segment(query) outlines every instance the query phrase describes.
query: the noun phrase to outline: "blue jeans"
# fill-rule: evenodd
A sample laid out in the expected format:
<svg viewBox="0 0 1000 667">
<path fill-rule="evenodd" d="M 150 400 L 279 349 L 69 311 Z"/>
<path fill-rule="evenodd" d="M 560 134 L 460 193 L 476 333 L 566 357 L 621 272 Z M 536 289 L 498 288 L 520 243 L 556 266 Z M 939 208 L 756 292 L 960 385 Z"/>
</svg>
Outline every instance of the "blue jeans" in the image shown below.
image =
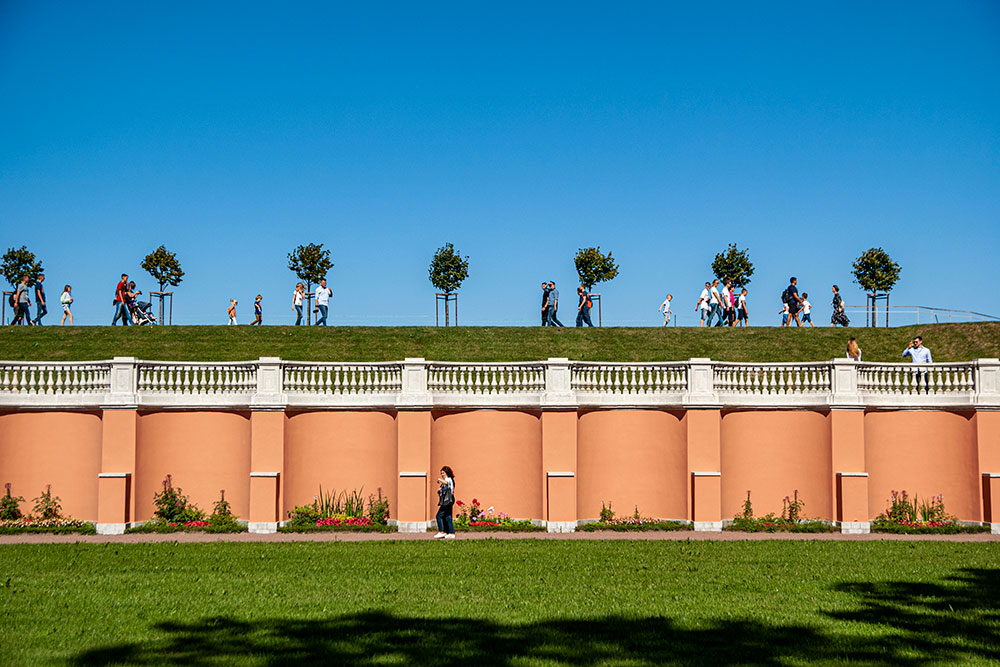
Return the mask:
<svg viewBox="0 0 1000 667">
<path fill-rule="evenodd" d="M 302 305 L 296 305 L 294 307 L 296 311 L 297 315 L 296 317 L 295 326 L 300 326 L 301 322 L 303 310 L 302 309 Z"/>
<path fill-rule="evenodd" d="M 717 304 L 711 304 L 709 312 L 707 324 L 706 326 L 711 327 L 712 323 L 713 317 L 717 316 L 718 320 L 716 326 L 721 326 L 723 318 L 722 309 L 720 304 L 716 303 Z"/>
<path fill-rule="evenodd" d="M 41 325 L 41 318 L 47 314 L 47 309 L 44 305 L 38 304 L 36 312 L 36 317 L 34 321 L 35 325 Z"/>
<path fill-rule="evenodd" d="M 315 324 L 317 326 L 326 326 L 327 322 L 328 310 L 328 306 L 324 305 L 317 305 L 317 308 L 320 314 Z"/>
<path fill-rule="evenodd" d="M 130 318 L 125 304 L 121 302 L 115 302 L 115 315 L 111 324 L 113 327 L 117 322 L 121 318 L 123 326 L 128 326 Z"/>
<path fill-rule="evenodd" d="M 582 327 L 585 322 L 587 326 L 593 327 L 593 325 L 590 316 L 590 308 L 583 306 L 578 310 L 578 314 L 576 320 L 576 327 Z"/>
<path fill-rule="evenodd" d="M 550 306 L 547 311 L 548 326 L 554 326 L 563 327 L 564 325 L 558 320 L 555 308 Z"/>
<path fill-rule="evenodd" d="M 453 508 L 453 504 L 447 504 L 449 505 L 440 506 L 436 516 L 436 520 L 439 532 L 442 532 L 448 534 L 454 534 L 455 531 L 452 514 Z"/>
</svg>

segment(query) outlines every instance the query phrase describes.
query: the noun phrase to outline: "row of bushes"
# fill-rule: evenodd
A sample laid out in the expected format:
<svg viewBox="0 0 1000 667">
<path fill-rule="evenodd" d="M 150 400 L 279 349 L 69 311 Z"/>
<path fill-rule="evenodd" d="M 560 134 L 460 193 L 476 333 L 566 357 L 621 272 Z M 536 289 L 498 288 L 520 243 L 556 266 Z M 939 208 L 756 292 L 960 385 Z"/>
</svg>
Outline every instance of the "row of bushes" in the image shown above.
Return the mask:
<svg viewBox="0 0 1000 667">
<path fill-rule="evenodd" d="M 321 486 L 311 505 L 297 506 L 289 515 L 289 521 L 278 530 L 283 533 L 344 531 L 392 533 L 396 528 L 388 524 L 390 513 L 389 503 L 379 490 L 365 498 L 362 491 L 324 491 Z M 163 533 L 184 532 L 231 533 L 246 532 L 246 526 L 237 520 L 223 490 L 208 516 L 187 498 L 167 474 L 162 490 L 154 495 L 155 510 L 151 521 L 128 529 L 125 533 Z M 943 494 L 920 501 L 903 490 L 900 494 L 892 490 L 887 509 L 871 523 L 871 532 L 894 534 L 947 534 L 989 532 L 989 526 L 965 526 L 945 511 Z M 64 533 L 93 534 L 96 530 L 92 523 L 63 516 L 59 497 L 53 496 L 50 485 L 35 499 L 32 512 L 25 516 L 19 508 L 24 498 L 12 495 L 9 481 L 0 500 L 0 534 L 33 533 Z M 805 503 L 796 491 L 784 498 L 781 515 L 754 516 L 750 490 L 741 511 L 724 530 L 746 532 L 782 532 L 805 533 L 835 532 L 839 529 L 823 520 L 803 518 Z M 456 530 L 466 532 L 532 532 L 546 530 L 528 520 L 516 520 L 492 507 L 484 508 L 474 497 L 469 505 L 458 499 L 459 512 L 454 521 Z M 632 516 L 617 518 L 610 503 L 602 504 L 600 519 L 577 527 L 580 532 L 611 531 L 675 531 L 692 529 L 691 523 L 642 517 L 637 506 Z"/>
</svg>

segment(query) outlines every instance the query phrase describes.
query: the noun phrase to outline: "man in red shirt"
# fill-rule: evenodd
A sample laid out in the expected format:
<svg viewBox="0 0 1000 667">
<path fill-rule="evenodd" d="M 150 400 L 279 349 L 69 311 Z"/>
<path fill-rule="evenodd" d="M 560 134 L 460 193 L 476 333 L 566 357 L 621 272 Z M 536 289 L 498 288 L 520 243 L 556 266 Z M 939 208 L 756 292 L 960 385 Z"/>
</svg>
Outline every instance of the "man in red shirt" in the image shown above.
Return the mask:
<svg viewBox="0 0 1000 667">
<path fill-rule="evenodd" d="M 122 274 L 120 282 L 117 285 L 113 304 L 115 308 L 115 315 L 111 325 L 116 325 L 117 321 L 121 318 L 123 326 L 128 326 L 130 318 L 127 311 L 126 302 L 126 296 L 128 289 L 128 274 Z"/>
</svg>

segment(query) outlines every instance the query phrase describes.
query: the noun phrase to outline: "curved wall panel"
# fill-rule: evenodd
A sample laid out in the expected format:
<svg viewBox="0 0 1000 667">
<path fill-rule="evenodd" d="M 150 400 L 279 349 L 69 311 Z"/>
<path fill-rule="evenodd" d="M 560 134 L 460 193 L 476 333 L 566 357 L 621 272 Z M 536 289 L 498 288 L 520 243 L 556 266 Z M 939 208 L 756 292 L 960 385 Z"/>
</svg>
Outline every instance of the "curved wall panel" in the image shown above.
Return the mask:
<svg viewBox="0 0 1000 667">
<path fill-rule="evenodd" d="M 723 413 L 721 429 L 722 519 L 728 520 L 741 511 L 747 491 L 751 490 L 754 512 L 758 517 L 771 512 L 780 515 L 783 504 L 782 499 L 798 490 L 800 500 L 804 500 L 803 516 L 833 521 L 833 478 L 830 430 L 827 415 L 816 411 L 798 410 L 794 411 L 746 411 Z"/>
<path fill-rule="evenodd" d="M 865 414 L 866 464 L 868 474 L 869 511 L 872 519 L 885 509 L 892 490 L 907 492 L 921 499 L 943 493 L 946 511 L 961 520 L 981 521 L 981 482 L 978 469 L 978 456 L 975 427 L 970 415 L 941 411 L 882 411 Z"/>
<path fill-rule="evenodd" d="M 599 518 L 602 503 L 610 502 L 618 517 L 630 516 L 637 505 L 642 516 L 682 520 L 688 517 L 687 458 L 686 431 L 679 414 L 657 410 L 606 410 L 588 412 L 581 415 L 578 422 L 578 470 L 577 491 L 578 515 L 582 520 Z"/>
<path fill-rule="evenodd" d="M 102 430 L 101 419 L 98 414 L 71 412 L 28 412 L 0 415 L 0 484 L 12 483 L 12 495 L 26 498 L 20 508 L 26 516 L 34 505 L 31 499 L 39 496 L 49 483 L 53 494 L 59 497 L 65 515 L 77 519 L 93 521 L 97 520 L 98 476 L 100 471 Z"/>
<path fill-rule="evenodd" d="M 162 489 L 162 483 L 167 474 L 172 475 L 173 484 L 208 514 L 219 497 L 220 490 L 224 490 L 233 512 L 238 518 L 247 519 L 249 513 L 250 421 L 248 414 L 208 411 L 142 413 L 137 426 L 135 492 L 137 521 L 149 520 L 154 512 L 153 496 Z"/>
<path fill-rule="evenodd" d="M 294 414 L 287 419 L 285 429 L 283 520 L 296 505 L 311 504 L 322 486 L 324 492 L 361 491 L 366 498 L 381 488 L 383 497 L 389 497 L 391 518 L 397 515 L 396 493 L 397 481 L 396 428 L 394 416 L 390 413 L 375 411 L 326 411 Z"/>
<path fill-rule="evenodd" d="M 436 511 L 436 480 L 441 466 L 448 465 L 454 470 L 456 478 L 456 498 L 467 503 L 476 497 L 484 508 L 491 506 L 517 519 L 542 519 L 541 423 L 538 414 L 520 411 L 477 410 L 457 413 L 435 413 L 432 424 L 431 468 L 428 479 L 431 519 Z"/>
</svg>

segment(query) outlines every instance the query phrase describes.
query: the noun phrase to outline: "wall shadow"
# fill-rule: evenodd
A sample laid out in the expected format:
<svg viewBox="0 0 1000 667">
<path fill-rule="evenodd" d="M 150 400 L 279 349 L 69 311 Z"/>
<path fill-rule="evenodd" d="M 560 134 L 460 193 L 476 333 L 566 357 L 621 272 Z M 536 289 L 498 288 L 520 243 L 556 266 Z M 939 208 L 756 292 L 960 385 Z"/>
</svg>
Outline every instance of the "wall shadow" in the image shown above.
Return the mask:
<svg viewBox="0 0 1000 667">
<path fill-rule="evenodd" d="M 74 656 L 72 664 L 201 665 L 251 661 L 266 665 L 297 663 L 345 664 L 507 665 L 536 660 L 558 664 L 591 665 L 626 662 L 637 665 L 683 664 L 688 665 L 777 665 L 792 661 L 851 661 L 874 665 L 923 665 L 931 662 L 1000 661 L 1000 616 L 996 602 L 1000 593 L 1000 569 L 967 569 L 934 583 L 890 582 L 851 582 L 837 585 L 834 590 L 851 597 L 849 611 L 823 613 L 828 620 L 852 623 L 843 627 L 817 628 L 804 623 L 780 625 L 752 620 L 716 620 L 699 629 L 680 627 L 670 617 L 607 617 L 579 620 L 551 620 L 522 624 L 504 624 L 481 619 L 404 617 L 381 611 L 342 615 L 320 620 L 273 618 L 249 622 L 226 617 L 208 617 L 188 623 L 162 623 L 154 626 L 165 638 L 147 642 L 128 642 L 95 648 Z"/>
</svg>

